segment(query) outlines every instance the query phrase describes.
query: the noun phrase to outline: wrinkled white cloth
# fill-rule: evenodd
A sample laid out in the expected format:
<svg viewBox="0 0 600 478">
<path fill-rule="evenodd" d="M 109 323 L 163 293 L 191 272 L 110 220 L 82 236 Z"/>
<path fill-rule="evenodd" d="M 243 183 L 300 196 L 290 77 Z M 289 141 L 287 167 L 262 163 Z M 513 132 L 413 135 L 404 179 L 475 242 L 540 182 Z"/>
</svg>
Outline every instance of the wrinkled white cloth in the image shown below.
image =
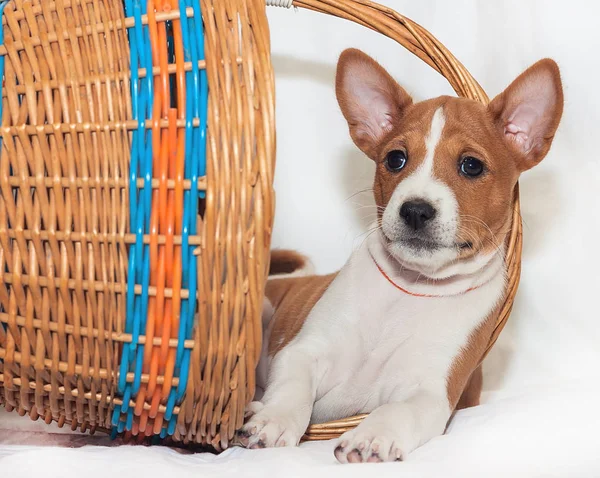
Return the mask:
<svg viewBox="0 0 600 478">
<path fill-rule="evenodd" d="M 0 474 L 14 478 L 79 476 L 89 478 L 106 478 L 109 471 L 116 476 L 145 476 L 150 477 L 175 476 L 179 478 L 274 477 L 310 477 L 361 476 L 434 478 L 439 477 L 570 477 L 600 477 L 600 441 L 597 431 L 600 427 L 600 386 L 574 382 L 559 386 L 530 389 L 515 397 L 487 397 L 487 404 L 459 412 L 452 421 L 446 435 L 434 439 L 414 452 L 405 462 L 385 464 L 338 465 L 333 455 L 334 441 L 306 443 L 299 447 L 261 450 L 230 449 L 218 456 L 206 453 L 189 455 L 164 447 L 121 446 L 114 447 L 92 446 L 72 449 L 38 445 L 26 446 L 0 444 Z M 74 446 L 82 445 L 79 440 Z"/>
<path fill-rule="evenodd" d="M 600 157 L 598 150 L 600 115 L 600 31 L 597 25 L 600 5 L 586 0 L 506 0 L 502 2 L 387 0 L 383 2 L 431 30 L 466 66 L 493 97 L 525 68 L 546 55 L 557 60 L 562 69 L 566 101 L 564 117 L 551 153 L 538 167 L 523 176 L 521 183 L 524 242 L 522 281 L 510 322 L 485 364 L 484 405 L 458 413 L 447 432 L 413 453 L 405 463 L 383 465 L 337 466 L 333 457 L 333 442 L 303 444 L 300 448 L 250 451 L 234 448 L 218 456 L 207 454 L 185 455 L 163 447 L 114 446 L 103 437 L 89 438 L 46 434 L 53 429 L 14 415 L 0 414 L 0 477 L 116 476 L 239 477 L 350 476 L 443 477 L 600 477 L 600 314 L 598 307 L 600 256 Z M 333 89 L 336 58 L 345 47 L 359 47 L 379 60 L 418 100 L 452 92 L 443 78 L 390 40 L 359 26 L 311 12 L 269 9 L 277 92 L 278 159 L 275 185 L 278 192 L 273 246 L 297 248 L 311 257 L 320 273 L 338 269 L 361 240 L 374 212 L 369 193 L 354 194 L 372 185 L 373 166 L 350 142 L 346 124 L 338 110 Z"/>
</svg>

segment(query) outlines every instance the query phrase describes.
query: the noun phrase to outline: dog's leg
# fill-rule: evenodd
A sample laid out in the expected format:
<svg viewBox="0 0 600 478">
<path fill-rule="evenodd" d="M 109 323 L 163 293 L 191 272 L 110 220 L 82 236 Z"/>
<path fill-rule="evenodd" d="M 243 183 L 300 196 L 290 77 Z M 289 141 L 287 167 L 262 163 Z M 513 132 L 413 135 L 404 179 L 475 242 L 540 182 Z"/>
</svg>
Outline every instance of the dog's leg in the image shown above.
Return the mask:
<svg viewBox="0 0 600 478">
<path fill-rule="evenodd" d="M 334 453 L 340 463 L 401 461 L 416 448 L 434 437 L 442 434 L 450 415 L 450 409 L 445 391 L 437 391 L 421 390 L 409 398 L 401 402 L 385 404 L 376 409 L 355 429 L 345 433 L 340 438 Z"/>
<path fill-rule="evenodd" d="M 269 382 L 263 398 L 261 402 L 253 402 L 249 407 L 249 412 L 253 414 L 249 420 L 237 434 L 237 443 L 248 448 L 256 448 L 290 446 L 296 446 L 309 424 L 316 392 L 316 383 L 315 379 L 316 361 L 302 348 L 291 345 L 280 351 L 273 359 L 269 372 Z"/>
</svg>

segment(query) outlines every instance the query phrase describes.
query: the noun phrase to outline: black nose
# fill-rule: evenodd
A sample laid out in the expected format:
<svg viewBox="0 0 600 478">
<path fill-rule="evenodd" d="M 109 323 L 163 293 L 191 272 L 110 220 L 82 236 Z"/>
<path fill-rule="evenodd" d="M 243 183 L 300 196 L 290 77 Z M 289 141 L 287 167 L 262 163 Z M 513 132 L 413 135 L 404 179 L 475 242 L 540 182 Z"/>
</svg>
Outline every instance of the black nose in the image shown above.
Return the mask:
<svg viewBox="0 0 600 478">
<path fill-rule="evenodd" d="M 403 204 L 400 209 L 400 215 L 408 226 L 416 230 L 423 228 L 427 222 L 435 216 L 436 211 L 432 205 L 424 201 L 416 200 L 408 201 Z"/>
</svg>

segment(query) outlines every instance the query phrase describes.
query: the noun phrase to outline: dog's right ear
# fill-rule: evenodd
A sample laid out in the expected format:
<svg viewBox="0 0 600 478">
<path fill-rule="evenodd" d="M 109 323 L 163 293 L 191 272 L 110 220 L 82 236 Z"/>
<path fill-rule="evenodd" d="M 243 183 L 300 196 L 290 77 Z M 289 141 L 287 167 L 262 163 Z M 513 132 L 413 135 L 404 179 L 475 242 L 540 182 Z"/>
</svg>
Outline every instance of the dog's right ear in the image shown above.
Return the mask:
<svg viewBox="0 0 600 478">
<path fill-rule="evenodd" d="M 489 105 L 489 109 L 498 128 L 511 148 L 516 152 L 515 159 L 522 172 L 529 169 L 540 162 L 548 153 L 562 116 L 564 99 L 561 79 L 558 65 L 552 59 L 544 59 L 539 61 L 524 72 L 502 93 L 497 96 Z"/>
<path fill-rule="evenodd" d="M 366 154 L 373 159 L 374 150 L 377 145 L 393 127 L 394 123 L 399 119 L 404 109 L 412 103 L 412 99 L 406 92 L 387 72 L 381 65 L 360 50 L 348 49 L 341 54 L 338 62 L 336 76 L 336 94 L 341 110 L 349 125 L 351 137 L 357 146 Z"/>
</svg>

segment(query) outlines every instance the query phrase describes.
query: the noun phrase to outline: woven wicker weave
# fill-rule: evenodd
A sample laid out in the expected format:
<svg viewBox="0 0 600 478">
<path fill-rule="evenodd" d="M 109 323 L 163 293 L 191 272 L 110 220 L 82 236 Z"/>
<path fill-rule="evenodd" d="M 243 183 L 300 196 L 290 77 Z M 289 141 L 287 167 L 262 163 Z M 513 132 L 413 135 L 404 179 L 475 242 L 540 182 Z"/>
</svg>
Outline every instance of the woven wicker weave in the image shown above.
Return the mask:
<svg viewBox="0 0 600 478">
<path fill-rule="evenodd" d="M 2 140 L 0 158 L 0 402 L 21 414 L 85 430 L 106 429 L 139 437 L 169 435 L 172 440 L 226 447 L 243 420 L 243 410 L 254 394 L 254 373 L 261 342 L 260 315 L 273 216 L 274 118 L 274 90 L 265 0 L 125 0 L 124 4 L 113 0 L 1 0 L 0 72 L 4 77 L 2 88 Z M 457 60 L 424 29 L 391 10 L 366 1 L 334 0 L 297 0 L 294 5 L 351 20 L 393 38 L 446 77 L 458 94 L 486 102 L 486 94 Z M 506 302 L 499 315 L 490 348 L 509 316 L 520 273 L 521 231 L 517 191 L 507 259 L 510 279 Z M 306 438 L 320 439 L 338 435 L 361 420 L 357 418 L 310 427 Z M 208 105 L 196 101 L 208 83 Z M 142 164 L 152 164 L 152 173 L 146 181 Z M 272 4 L 291 5 L 290 0 L 271 0 Z M 194 170 L 199 155 L 207 160 Z M 191 99 L 198 108 L 188 109 Z"/>
<path fill-rule="evenodd" d="M 111 0 L 14 0 L 7 4 L 3 15 L 5 74 L 3 101 L 0 188 L 0 333 L 0 400 L 10 410 L 83 429 L 112 428 L 113 407 L 122 406 L 123 396 L 117 384 L 122 347 L 132 345 L 132 334 L 126 332 L 128 258 L 137 239 L 129 226 L 132 133 L 139 127 L 132 111 L 129 28 L 130 37 L 136 25 L 152 23 L 159 35 L 167 20 L 181 28 L 177 3 L 155 0 L 156 14 L 126 19 L 122 2 Z M 197 233 L 188 235 L 189 247 L 198 248 L 198 298 L 194 339 L 184 343 L 192 351 L 185 400 L 171 412 L 178 417 L 172 439 L 225 446 L 243 420 L 243 409 L 254 393 L 254 371 L 261 343 L 260 312 L 267 267 L 273 211 L 274 123 L 274 88 L 264 0 L 202 0 L 205 60 L 199 62 L 210 83 L 206 175 L 198 180 L 198 188 L 207 190 Z M 141 436 L 159 432 L 167 403 L 158 390 L 180 384 L 167 367 L 142 372 L 140 389 L 148 392 L 145 400 L 132 396 L 130 406 L 137 407 L 132 432 Z M 181 109 L 145 123 L 157 131 L 182 132 L 187 120 Z M 158 252 L 177 254 L 183 236 L 176 232 L 142 235 L 144 244 L 156 240 Z M 168 276 L 162 288 L 149 286 L 147 295 L 160 307 L 158 295 L 164 294 L 163 308 L 177 307 L 175 295 L 188 296 L 184 287 L 168 286 Z M 153 176 L 152 191 L 176 196 L 191 187 L 191 181 Z M 175 325 L 170 331 L 156 323 L 153 353 L 168 343 L 167 354 L 174 352 L 179 342 Z M 156 99 L 162 74 L 175 74 L 180 67 L 191 72 L 193 65 L 180 56 L 165 67 L 153 60 Z M 141 81 L 150 73 L 146 67 L 135 70 Z M 136 296 L 142 294 L 142 284 L 134 283 Z M 139 177 L 134 185 L 142 191 L 144 180 Z M 148 337 L 139 336 L 138 347 L 146 343 Z M 134 382 L 134 373 L 127 373 L 127 384 Z M 188 7 L 186 16 L 199 15 Z M 147 427 L 138 425 L 146 414 Z"/>
</svg>

